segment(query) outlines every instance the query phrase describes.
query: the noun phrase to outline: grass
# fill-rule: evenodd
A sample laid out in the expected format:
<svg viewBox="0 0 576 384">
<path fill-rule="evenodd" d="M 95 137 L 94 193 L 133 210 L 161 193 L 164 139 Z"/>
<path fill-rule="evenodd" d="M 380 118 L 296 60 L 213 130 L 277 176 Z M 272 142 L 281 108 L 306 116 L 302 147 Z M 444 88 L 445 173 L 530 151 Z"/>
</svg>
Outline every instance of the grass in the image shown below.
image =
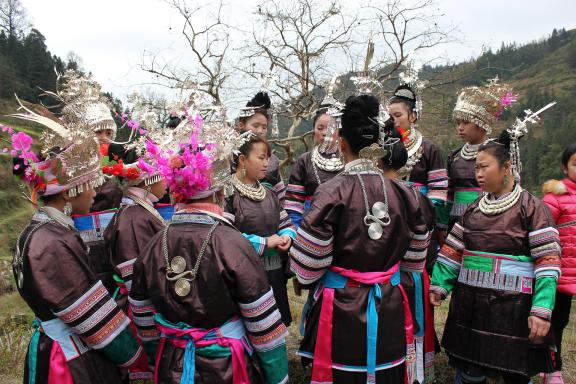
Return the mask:
<svg viewBox="0 0 576 384">
<path fill-rule="evenodd" d="M 293 319 L 293 322 L 289 329 L 290 335 L 287 344 L 289 356 L 290 382 L 294 384 L 298 384 L 309 383 L 309 380 L 304 373 L 300 364 L 300 358 L 295 354 L 298 348 L 300 338 L 298 329 L 300 321 L 300 316 L 306 297 L 307 292 L 303 292 L 303 295 L 299 297 L 293 294 L 291 283 L 289 283 L 289 295 Z M 565 383 L 576 383 L 576 299 L 574 299 L 571 314 L 570 322 L 564 333 L 563 348 L 563 374 Z M 446 384 L 453 383 L 454 379 L 455 371 L 448 363 L 448 359 L 445 353 L 436 354 L 435 367 L 436 382 L 439 384 Z M 448 309 L 448 302 L 444 302 L 435 312 L 435 326 L 439 339 L 441 337 Z M 533 379 L 534 384 L 538 384 L 543 383 L 538 376 Z M 489 381 L 490 384 L 503 383 L 503 381 Z"/>
<path fill-rule="evenodd" d="M 12 341 L 11 353 L 0 347 L 0 383 L 14 383 L 21 382 L 21 378 L 25 351 L 21 343 L 27 344 L 31 332 L 29 325 L 33 317 L 32 312 L 16 292 L 0 295 L 0 340 L 6 340 L 6 334 L 12 334 Z M 289 294 L 293 318 L 293 322 L 289 329 L 290 333 L 287 343 L 289 357 L 290 383 L 295 384 L 309 383 L 309 379 L 301 367 L 300 358 L 295 354 L 298 348 L 300 339 L 298 328 L 300 321 L 300 315 L 306 298 L 305 291 L 301 297 L 293 294 L 292 286 L 289 282 Z M 576 383 L 576 299 L 571 314 L 571 320 L 565 332 L 564 341 L 564 379 L 566 383 Z M 448 359 L 444 353 L 440 353 L 436 358 L 435 364 L 437 383 L 442 384 L 452 383 L 455 371 L 448 365 Z M 436 328 L 440 338 L 447 312 L 448 303 L 444 303 L 435 313 Z M 535 378 L 533 383 L 537 384 L 541 383 L 540 378 Z M 489 384 L 502 383 L 493 381 Z"/>
</svg>

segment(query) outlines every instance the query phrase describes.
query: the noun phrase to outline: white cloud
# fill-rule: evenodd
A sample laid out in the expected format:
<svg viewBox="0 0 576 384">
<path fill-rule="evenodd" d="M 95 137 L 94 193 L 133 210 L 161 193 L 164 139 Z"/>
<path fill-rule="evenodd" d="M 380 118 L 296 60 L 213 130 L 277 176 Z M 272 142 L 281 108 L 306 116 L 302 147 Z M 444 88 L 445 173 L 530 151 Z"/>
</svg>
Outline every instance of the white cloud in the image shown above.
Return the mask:
<svg viewBox="0 0 576 384">
<path fill-rule="evenodd" d="M 167 57 L 181 58 L 182 62 L 190 62 L 186 42 L 181 34 L 181 19 L 167 4 L 158 0 L 101 0 L 97 1 L 63 0 L 22 0 L 33 25 L 44 34 L 49 51 L 65 59 L 70 50 L 82 57 L 84 65 L 106 89 L 122 99 L 141 84 L 150 82 L 151 78 L 139 69 L 143 52 L 166 50 Z M 483 46 L 498 48 L 502 41 L 524 43 L 549 35 L 553 28 L 575 28 L 576 20 L 573 16 L 576 10 L 576 2 L 569 0 L 528 1 L 466 0 L 440 0 L 437 7 L 444 15 L 439 24 L 455 24 L 460 31 L 456 37 L 462 42 L 439 47 L 426 55 L 430 57 L 443 56 L 456 63 L 479 54 Z M 257 3 L 238 0 L 230 0 L 225 16 L 235 23 L 249 19 L 250 13 Z M 358 3 L 347 0 L 347 6 Z"/>
</svg>

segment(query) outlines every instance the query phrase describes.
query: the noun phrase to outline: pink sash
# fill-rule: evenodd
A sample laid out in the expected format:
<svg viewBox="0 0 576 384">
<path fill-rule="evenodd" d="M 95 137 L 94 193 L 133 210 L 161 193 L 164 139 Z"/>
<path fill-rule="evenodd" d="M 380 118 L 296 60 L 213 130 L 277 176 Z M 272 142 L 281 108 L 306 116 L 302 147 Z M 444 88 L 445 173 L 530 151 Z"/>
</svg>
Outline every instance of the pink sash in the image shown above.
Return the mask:
<svg viewBox="0 0 576 384">
<path fill-rule="evenodd" d="M 332 266 L 323 280 L 322 304 L 315 347 L 312 376 L 312 383 L 333 383 L 332 366 L 333 307 L 335 288 L 344 288 L 347 284 L 351 283 L 376 286 L 374 285 L 389 283 L 398 272 L 400 266 L 396 265 L 386 272 L 360 272 Z M 367 383 L 375 383 L 375 358 L 376 338 L 378 317 L 375 308 L 374 298 L 369 298 L 367 310 L 367 320 L 368 334 L 367 338 L 368 348 Z M 414 364 L 415 356 L 412 316 L 406 294 L 398 280 L 398 287 L 402 293 L 405 323 L 405 334 L 407 347 L 406 366 L 406 383 L 412 383 L 413 372 L 411 368 Z M 371 351 L 370 343 L 374 344 Z M 371 316 L 370 311 L 376 314 Z"/>
</svg>

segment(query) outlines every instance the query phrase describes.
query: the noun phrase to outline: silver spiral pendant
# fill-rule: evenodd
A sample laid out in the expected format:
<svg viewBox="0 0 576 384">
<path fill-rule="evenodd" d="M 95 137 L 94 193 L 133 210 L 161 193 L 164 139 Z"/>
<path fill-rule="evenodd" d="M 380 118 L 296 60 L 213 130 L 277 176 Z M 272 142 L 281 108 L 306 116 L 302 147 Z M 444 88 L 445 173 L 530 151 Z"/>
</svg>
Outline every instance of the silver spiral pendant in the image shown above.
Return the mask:
<svg viewBox="0 0 576 384">
<path fill-rule="evenodd" d="M 185 297 L 186 296 L 190 293 L 191 289 L 191 285 L 189 281 L 186 279 L 182 278 L 177 280 L 174 287 L 175 291 L 176 294 L 181 297 Z"/>
<path fill-rule="evenodd" d="M 376 240 L 380 239 L 382 237 L 383 233 L 383 229 L 381 225 L 377 222 L 373 222 L 369 225 L 368 230 L 368 234 L 371 239 Z"/>
<path fill-rule="evenodd" d="M 170 267 L 173 273 L 175 274 L 179 274 L 185 271 L 186 267 L 187 264 L 185 259 L 181 256 L 175 256 L 170 262 Z"/>
<path fill-rule="evenodd" d="M 375 202 L 372 208 L 372 215 L 375 217 L 379 219 L 388 219 L 389 217 L 388 210 L 386 206 L 383 202 Z"/>
</svg>

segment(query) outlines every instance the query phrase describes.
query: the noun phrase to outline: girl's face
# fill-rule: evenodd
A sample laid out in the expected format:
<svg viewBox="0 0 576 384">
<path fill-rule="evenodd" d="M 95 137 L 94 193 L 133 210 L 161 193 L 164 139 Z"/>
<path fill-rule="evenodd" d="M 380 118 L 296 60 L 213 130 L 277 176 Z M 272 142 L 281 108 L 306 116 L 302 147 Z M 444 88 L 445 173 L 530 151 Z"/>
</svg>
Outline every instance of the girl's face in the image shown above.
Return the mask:
<svg viewBox="0 0 576 384">
<path fill-rule="evenodd" d="M 476 171 L 476 178 L 479 185 L 485 192 L 498 194 L 507 187 L 504 183 L 505 175 L 511 181 L 510 171 L 511 167 L 509 161 L 503 166 L 501 166 L 496 158 L 487 151 L 480 151 L 477 156 L 475 169 Z"/>
<path fill-rule="evenodd" d="M 327 133 L 328 126 L 331 120 L 330 116 L 326 114 L 322 114 L 316 121 L 314 127 L 314 141 L 316 145 L 322 144 Z"/>
<path fill-rule="evenodd" d="M 253 182 L 262 179 L 266 176 L 269 158 L 269 154 L 267 150 L 268 149 L 265 143 L 258 142 L 253 144 L 248 154 L 246 155 L 240 155 L 239 160 L 240 164 L 239 173 L 242 169 L 246 169 L 246 179 Z"/>
<path fill-rule="evenodd" d="M 96 137 L 99 143 L 101 144 L 105 143 L 109 143 L 112 139 L 113 135 L 113 131 L 109 129 L 107 129 L 96 132 Z"/>
<path fill-rule="evenodd" d="M 88 214 L 93 203 L 96 195 L 96 191 L 94 189 L 90 189 L 79 194 L 74 197 L 69 197 L 68 200 L 72 207 L 72 214 L 77 215 L 83 215 Z"/>
<path fill-rule="evenodd" d="M 388 111 L 390 115 L 394 120 L 394 125 L 396 129 L 401 128 L 405 129 L 409 129 L 411 124 L 416 121 L 416 114 L 413 112 L 410 113 L 407 106 L 402 102 L 395 102 L 397 103 L 389 104 Z"/>
<path fill-rule="evenodd" d="M 457 120 L 457 131 L 458 135 L 463 142 L 467 142 L 471 144 L 480 144 L 485 141 L 486 137 L 486 132 L 481 128 L 474 123 L 462 120 Z"/>
<path fill-rule="evenodd" d="M 576 182 L 576 154 L 573 154 L 569 159 L 567 165 L 568 166 L 563 166 L 563 170 L 567 178 L 569 178 L 571 181 Z"/>
<path fill-rule="evenodd" d="M 239 126 L 240 130 L 248 131 L 248 130 L 253 132 L 260 137 L 265 139 L 267 135 L 268 120 L 266 116 L 261 113 L 257 113 L 252 116 L 245 122 L 240 122 Z"/>
<path fill-rule="evenodd" d="M 163 197 L 166 193 L 167 189 L 167 184 L 165 180 L 161 180 L 151 185 L 150 186 L 150 192 L 159 199 Z"/>
</svg>

